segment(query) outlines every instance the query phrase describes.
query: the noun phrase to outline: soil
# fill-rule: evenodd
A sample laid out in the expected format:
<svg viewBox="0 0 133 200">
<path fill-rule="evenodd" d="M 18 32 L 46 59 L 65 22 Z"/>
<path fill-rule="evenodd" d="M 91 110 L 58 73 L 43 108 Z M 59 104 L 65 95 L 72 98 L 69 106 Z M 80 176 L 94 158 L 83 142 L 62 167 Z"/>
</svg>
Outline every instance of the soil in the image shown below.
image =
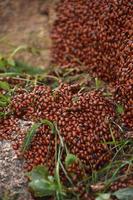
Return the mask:
<svg viewBox="0 0 133 200">
<path fill-rule="evenodd" d="M 49 66 L 50 60 L 50 49 L 51 45 L 50 34 L 49 35 L 52 25 L 55 18 L 55 14 L 54 9 L 56 1 L 51 0 L 25 0 L 27 1 L 21 0 L 0 0 L 0 54 L 9 56 L 17 48 L 22 49 L 15 56 L 15 58 L 18 58 L 34 66 L 45 66 L 45 67 Z"/>
</svg>

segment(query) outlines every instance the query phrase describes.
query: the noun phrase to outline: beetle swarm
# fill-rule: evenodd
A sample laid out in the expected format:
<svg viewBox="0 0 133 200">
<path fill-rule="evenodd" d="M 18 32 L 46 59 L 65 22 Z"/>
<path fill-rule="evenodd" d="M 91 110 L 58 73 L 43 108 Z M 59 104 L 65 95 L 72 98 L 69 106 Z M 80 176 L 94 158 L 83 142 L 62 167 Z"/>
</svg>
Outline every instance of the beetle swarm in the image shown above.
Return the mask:
<svg viewBox="0 0 133 200">
<path fill-rule="evenodd" d="M 104 1 L 98 0 L 89 1 L 79 0 L 75 1 L 71 0 L 62 0 L 57 6 L 57 18 L 54 23 L 53 30 L 51 34 L 53 39 L 53 62 L 62 67 L 67 67 L 71 66 L 82 69 L 87 70 L 93 77 L 97 77 L 110 83 L 113 87 L 113 93 L 114 102 L 118 105 L 123 106 L 124 112 L 120 114 L 120 125 L 127 131 L 132 131 L 133 125 L 133 20 L 132 3 L 127 0 L 123 1 L 118 1 L 110 0 Z M 132 179 L 130 180 L 119 181 L 111 185 L 112 189 L 116 190 L 133 184 Z"/>
<path fill-rule="evenodd" d="M 38 86 L 32 87 L 27 90 L 22 89 L 18 89 L 12 98 L 11 102 L 6 110 L 9 114 L 0 120 L 0 140 L 4 139 L 11 140 L 15 151 L 18 155 L 22 155 L 25 159 L 25 170 L 31 171 L 34 166 L 40 164 L 44 164 L 48 169 L 53 175 L 56 164 L 55 154 L 57 146 L 61 145 L 62 140 L 69 152 L 75 155 L 80 160 L 65 169 L 70 175 L 74 173 L 76 177 L 72 177 L 73 181 L 77 181 L 78 177 L 82 178 L 85 174 L 89 174 L 93 171 L 101 168 L 105 164 L 111 160 L 113 152 L 107 142 L 113 141 L 112 134 L 116 141 L 122 138 L 119 129 L 112 123 L 117 119 L 116 108 L 115 104 L 123 105 L 125 111 L 121 115 L 121 124 L 128 130 L 132 130 L 133 124 L 133 84 L 132 47 L 133 35 L 132 20 L 133 22 L 131 3 L 127 0 L 122 1 L 106 0 L 95 0 L 91 1 L 83 0 L 62 0 L 57 7 L 57 18 L 54 24 L 51 36 L 53 40 L 53 47 L 52 52 L 53 58 L 53 62 L 62 67 L 77 67 L 80 74 L 80 69 L 89 72 L 93 77 L 97 77 L 105 81 L 109 81 L 113 88 L 113 101 L 104 96 L 100 90 L 92 90 L 88 92 L 81 92 L 79 85 L 60 84 L 59 87 L 53 90 L 47 86 Z M 54 134 L 48 125 L 41 125 L 37 130 L 37 132 L 28 150 L 22 154 L 21 149 L 24 139 L 27 133 L 27 127 L 24 131 L 19 120 L 32 124 L 39 122 L 44 119 L 48 120 L 58 126 Z M 111 185 L 112 191 L 133 185 L 132 177 L 127 180 L 121 180 Z M 9 83 L 23 85 L 20 80 L 9 78 L 5 78 Z M 66 153 L 64 149 L 61 160 L 64 165 Z M 93 199 L 83 192 L 83 199 Z M 78 192 L 84 189 L 82 185 L 78 187 Z M 66 180 L 62 175 L 61 179 Z M 79 162 L 83 164 L 83 169 Z"/>
<path fill-rule="evenodd" d="M 53 44 L 53 62 L 61 66 L 73 66 L 82 68 L 82 66 L 86 66 L 87 69 L 92 75 L 97 76 L 106 81 L 110 80 L 114 80 L 118 69 L 125 64 L 122 56 L 123 47 L 127 41 L 132 42 L 133 29 L 132 24 L 133 24 L 132 9 L 132 3 L 127 0 L 123 1 L 106 0 L 95 0 L 91 1 L 81 0 L 76 1 L 70 0 L 62 0 L 57 6 L 57 18 L 55 21 L 52 32 Z"/>
<path fill-rule="evenodd" d="M 33 122 L 37 122 L 42 119 L 46 119 L 52 122 L 56 122 L 61 136 L 63 138 L 64 142 L 71 153 L 77 156 L 86 167 L 86 172 L 89 173 L 93 170 L 99 168 L 108 161 L 109 161 L 111 157 L 111 153 L 109 147 L 103 142 L 112 140 L 109 128 L 111 124 L 111 120 L 115 119 L 115 110 L 114 106 L 111 101 L 104 97 L 100 91 L 92 91 L 84 93 L 78 92 L 79 86 L 77 85 L 73 85 L 61 84 L 57 90 L 53 91 L 48 87 L 44 86 L 37 86 L 33 88 L 28 92 L 24 91 L 14 96 L 9 107 L 10 111 L 16 117 L 9 119 L 5 119 L 2 123 L 4 127 L 1 131 L 1 136 L 9 138 L 9 136 L 14 130 L 18 132 L 17 126 L 17 119 Z M 51 157 L 54 159 L 55 151 L 55 137 L 52 133 L 50 129 L 47 125 L 42 125 L 38 130 L 33 142 L 30 148 L 24 155 L 27 160 L 27 169 L 31 170 L 33 166 L 40 164 L 44 164 L 52 171 L 55 166 L 54 160 L 52 160 Z M 25 133 L 20 131 L 20 136 L 19 134 L 13 145 L 15 150 L 19 149 L 21 145 L 24 138 Z M 114 131 L 114 137 L 119 139 L 119 132 L 113 127 Z M 75 171 L 75 165 L 70 167 L 69 171 Z M 81 171 L 80 169 L 76 173 L 80 175 Z"/>
<path fill-rule="evenodd" d="M 128 129 L 132 129 L 133 125 L 133 45 L 131 41 L 133 41 L 133 34 L 132 36 L 132 40 L 128 40 L 126 46 L 125 44 L 125 48 L 123 50 L 123 60 L 125 60 L 123 67 L 119 68 L 118 72 L 118 78 L 116 82 L 115 83 L 115 87 L 114 98 L 118 104 L 119 103 L 122 104 L 124 108 L 124 112 L 122 116 L 122 121 L 126 127 Z"/>
</svg>

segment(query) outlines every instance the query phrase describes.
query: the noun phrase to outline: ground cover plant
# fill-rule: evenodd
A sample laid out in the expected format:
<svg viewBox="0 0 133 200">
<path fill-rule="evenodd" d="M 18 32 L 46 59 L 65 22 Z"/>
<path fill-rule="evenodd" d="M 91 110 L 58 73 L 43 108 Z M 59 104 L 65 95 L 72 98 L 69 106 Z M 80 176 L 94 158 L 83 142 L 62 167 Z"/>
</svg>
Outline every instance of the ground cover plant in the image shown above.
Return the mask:
<svg viewBox="0 0 133 200">
<path fill-rule="evenodd" d="M 65 199 L 80 200 L 132 200 L 133 198 L 133 82 L 132 49 L 132 26 L 131 3 L 127 1 L 115 2 L 110 0 L 106 1 L 72 1 L 62 0 L 57 6 L 57 18 L 55 21 L 51 35 L 53 42 L 52 52 L 53 58 L 52 62 L 48 68 L 42 68 L 28 64 L 15 58 L 15 54 L 19 53 L 20 47 L 14 50 L 9 56 L 3 55 L 0 58 L 0 141 L 9 141 L 17 156 L 18 160 L 24 160 L 23 170 L 27 179 L 27 190 L 32 194 L 31 199 L 54 199 L 61 200 Z M 20 198 L 16 195 L 12 197 L 4 192 L 1 198 L 2 200 Z"/>
</svg>

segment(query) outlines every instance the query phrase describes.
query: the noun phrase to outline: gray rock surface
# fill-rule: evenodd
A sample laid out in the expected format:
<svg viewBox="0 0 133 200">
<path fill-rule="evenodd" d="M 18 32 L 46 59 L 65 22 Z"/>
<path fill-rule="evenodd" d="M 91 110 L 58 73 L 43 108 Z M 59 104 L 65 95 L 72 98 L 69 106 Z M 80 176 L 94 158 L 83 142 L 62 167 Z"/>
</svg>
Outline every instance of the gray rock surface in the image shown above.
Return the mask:
<svg viewBox="0 0 133 200">
<path fill-rule="evenodd" d="M 23 161 L 18 159 L 9 141 L 0 141 L 0 199 L 13 200 L 17 199 L 18 200 L 31 200 L 33 199 L 30 194 L 27 190 L 27 181 L 25 177 L 24 178 L 23 165 Z"/>
</svg>

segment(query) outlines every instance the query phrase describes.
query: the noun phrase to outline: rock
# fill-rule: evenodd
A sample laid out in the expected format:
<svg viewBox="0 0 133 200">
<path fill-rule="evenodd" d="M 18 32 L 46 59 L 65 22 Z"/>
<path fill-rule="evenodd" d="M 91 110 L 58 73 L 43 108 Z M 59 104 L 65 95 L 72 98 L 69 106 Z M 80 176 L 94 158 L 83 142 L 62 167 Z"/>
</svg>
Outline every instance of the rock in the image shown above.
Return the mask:
<svg viewBox="0 0 133 200">
<path fill-rule="evenodd" d="M 5 198 L 5 195 L 7 198 L 5 199 L 15 200 L 13 199 L 22 200 L 31 200 L 33 199 L 27 189 L 27 180 L 24 175 L 23 168 L 23 160 L 19 160 L 16 155 L 14 151 L 10 142 L 8 141 L 0 141 L 0 198 Z"/>
</svg>

